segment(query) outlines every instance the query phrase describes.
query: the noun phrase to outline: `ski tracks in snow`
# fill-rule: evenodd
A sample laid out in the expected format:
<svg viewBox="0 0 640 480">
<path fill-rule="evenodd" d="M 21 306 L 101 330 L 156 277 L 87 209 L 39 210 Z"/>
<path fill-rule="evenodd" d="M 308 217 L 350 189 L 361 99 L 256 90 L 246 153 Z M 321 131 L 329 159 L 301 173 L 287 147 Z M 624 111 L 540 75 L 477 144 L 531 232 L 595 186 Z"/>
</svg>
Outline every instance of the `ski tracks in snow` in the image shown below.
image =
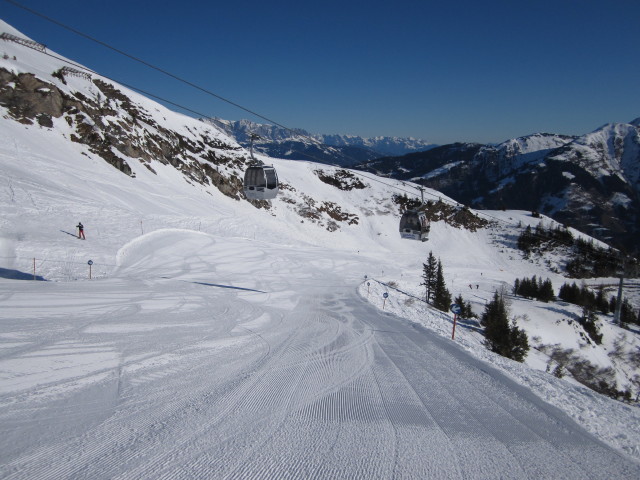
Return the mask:
<svg viewBox="0 0 640 480">
<path fill-rule="evenodd" d="M 310 255 L 288 251 L 272 258 L 254 249 L 252 258 L 287 273 L 268 294 L 217 288 L 179 278 L 163 278 L 141 283 L 124 294 L 121 286 L 104 294 L 113 298 L 109 306 L 78 317 L 76 328 L 43 336 L 40 343 L 14 351 L 13 359 L 70 341 L 118 351 L 118 362 L 101 368 L 97 363 L 85 377 L 73 377 L 2 397 L 0 417 L 19 423 L 5 428 L 2 477 L 14 479 L 84 478 L 88 479 L 293 478 L 444 478 L 636 478 L 640 467 L 601 444 L 552 407 L 447 340 L 375 308 L 357 295 L 355 287 L 344 289 L 342 275 L 326 273 L 347 266 L 334 259 L 314 259 L 314 271 L 304 266 Z M 265 290 L 272 278 L 259 277 L 257 268 L 247 272 L 248 285 Z M 180 271 L 199 281 L 205 275 L 184 266 Z M 232 258 L 218 245 L 215 258 Z M 73 379 L 88 381 L 72 389 Z M 224 260 L 217 267 L 224 274 Z"/>
<path fill-rule="evenodd" d="M 413 397 L 423 405 L 417 418 L 422 434 L 429 433 L 422 445 L 428 445 L 429 467 L 419 478 L 446 478 L 446 472 L 455 473 L 454 478 L 629 478 L 638 472 L 638 467 L 596 440 L 555 408 L 545 404 L 531 393 L 492 368 L 470 357 L 455 345 L 442 338 L 425 336 L 425 332 L 403 323 L 397 323 L 398 334 L 381 333 L 375 336 L 390 362 L 406 381 L 392 390 L 397 392 L 404 388 L 408 391 L 402 395 L 402 403 Z M 444 469 L 433 469 L 442 460 Z M 401 476 L 413 476 L 418 472 L 414 470 Z"/>
</svg>

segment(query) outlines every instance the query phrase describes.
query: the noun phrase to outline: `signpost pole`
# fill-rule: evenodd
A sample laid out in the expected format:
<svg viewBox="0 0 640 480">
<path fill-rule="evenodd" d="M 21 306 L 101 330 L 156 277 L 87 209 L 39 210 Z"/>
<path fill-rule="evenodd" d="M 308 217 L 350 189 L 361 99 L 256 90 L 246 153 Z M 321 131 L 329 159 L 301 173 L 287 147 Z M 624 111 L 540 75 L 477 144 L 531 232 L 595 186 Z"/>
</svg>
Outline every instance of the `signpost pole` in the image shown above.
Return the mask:
<svg viewBox="0 0 640 480">
<path fill-rule="evenodd" d="M 452 340 L 456 339 L 455 338 L 455 331 L 457 322 L 457 318 L 458 314 L 460 314 L 462 310 L 461 306 L 457 304 L 451 304 L 450 309 L 450 311 L 454 314 L 454 318 L 452 332 Z"/>
<path fill-rule="evenodd" d="M 455 338 L 455 333 L 457 318 L 457 314 L 454 313 L 454 319 L 452 333 L 452 340 L 456 339 Z"/>
</svg>

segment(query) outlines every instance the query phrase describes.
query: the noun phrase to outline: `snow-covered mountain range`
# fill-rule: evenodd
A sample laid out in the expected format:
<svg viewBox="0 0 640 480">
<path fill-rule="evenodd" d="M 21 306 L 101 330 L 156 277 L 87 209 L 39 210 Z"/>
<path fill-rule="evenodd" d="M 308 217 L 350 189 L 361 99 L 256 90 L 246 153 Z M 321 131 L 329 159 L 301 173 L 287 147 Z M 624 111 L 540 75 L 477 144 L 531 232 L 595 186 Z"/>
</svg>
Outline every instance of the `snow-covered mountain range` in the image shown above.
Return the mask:
<svg viewBox="0 0 640 480">
<path fill-rule="evenodd" d="M 454 215 L 463 212 L 487 222 L 470 229 L 446 216 L 433 217 L 428 243 L 400 239 L 397 222 L 408 201 L 420 198 L 417 184 L 313 162 L 256 155 L 277 169 L 281 191 L 274 201 L 248 202 L 242 195 L 242 174 L 250 162 L 249 152 L 236 140 L 209 123 L 182 115 L 35 44 L 0 38 L 0 424 L 0 476 L 24 478 L 60 476 L 188 478 L 188 474 L 241 476 L 245 473 L 303 477 L 316 456 L 331 467 L 313 469 L 317 473 L 380 473 L 352 460 L 381 458 L 390 476 L 397 456 L 405 473 L 429 460 L 410 449 L 429 447 L 423 436 L 450 419 L 436 419 L 437 411 L 459 415 L 460 431 L 448 437 L 456 449 L 475 452 L 459 463 L 442 460 L 445 474 L 470 473 L 487 446 L 486 415 L 497 415 L 495 431 L 502 432 L 505 412 L 525 424 L 532 408 L 511 405 L 505 385 L 518 381 L 517 396 L 533 397 L 563 412 L 598 438 L 617 449 L 621 465 L 637 474 L 636 459 L 640 457 L 640 416 L 637 405 L 615 401 L 581 385 L 572 364 L 635 398 L 640 390 L 638 331 L 615 325 L 611 314 L 597 315 L 602 344 L 592 341 L 580 323 L 581 307 L 564 302 L 545 303 L 510 295 L 515 280 L 525 277 L 549 278 L 556 292 L 567 281 L 564 254 L 524 258 L 516 239 L 526 226 L 561 227 L 550 218 L 525 211 L 468 211 L 441 191 L 425 188 L 425 200 L 441 201 Z M 587 171 L 609 182 L 609 167 L 600 171 L 594 162 L 569 167 L 572 151 L 586 161 L 597 151 L 619 167 L 617 179 L 630 178 L 636 125 L 606 127 L 624 139 L 606 149 L 609 133 L 584 139 L 539 135 L 496 147 L 463 144 L 435 149 L 429 171 L 483 164 L 493 180 L 517 179 L 516 170 L 552 160 L 574 176 Z M 450 339 L 453 317 L 425 304 L 421 274 L 429 251 L 441 260 L 452 296 L 461 295 L 479 316 L 496 291 L 506 293 L 512 320 L 528 334 L 531 349 L 523 365 L 486 350 L 477 319 L 460 320 L 450 363 L 436 375 L 426 350 L 411 341 L 396 345 L 396 338 L 429 332 Z M 516 456 L 525 458 L 518 433 L 496 442 L 498 451 L 514 449 L 486 469 L 494 477 Z M 499 378 L 500 394 L 470 403 L 457 403 Z M 598 278 L 585 281 L 615 295 L 617 278 Z M 462 377 L 456 369 L 468 370 L 453 397 L 443 390 Z M 26 40 L 24 35 L 0 20 L 0 31 Z M 82 220 L 88 240 L 77 240 L 74 227 Z M 576 462 L 566 457 L 557 463 L 572 472 Z M 541 454 L 531 456 L 542 467 L 548 460 Z M 371 437 L 372 429 L 380 429 L 382 441 Z M 551 374 L 566 366 L 563 379 Z M 279 462 L 265 462 L 279 451 Z"/>
<path fill-rule="evenodd" d="M 439 190 L 466 204 L 479 208 L 507 208 L 539 211 L 559 221 L 588 233 L 630 253 L 637 253 L 640 249 L 638 238 L 640 231 L 640 187 L 637 179 L 640 166 L 640 118 L 626 124 L 607 124 L 588 134 L 577 137 L 549 134 L 536 134 L 509 140 L 498 145 L 458 144 L 442 146 L 429 151 L 398 157 L 376 159 L 357 167 L 370 171 L 400 179 L 410 179 Z"/>
<path fill-rule="evenodd" d="M 279 158 L 303 159 L 312 161 L 349 167 L 362 162 L 388 155 L 403 155 L 411 152 L 427 150 L 436 146 L 420 139 L 381 136 L 369 138 L 351 135 L 325 134 L 312 134 L 302 129 L 290 129 L 272 125 L 259 124 L 246 120 L 232 121 L 216 118 L 204 119 L 215 125 L 237 141 L 247 149 L 250 144 L 250 133 L 256 134 L 261 137 L 255 140 L 254 146 L 256 150 L 268 156 Z"/>
</svg>

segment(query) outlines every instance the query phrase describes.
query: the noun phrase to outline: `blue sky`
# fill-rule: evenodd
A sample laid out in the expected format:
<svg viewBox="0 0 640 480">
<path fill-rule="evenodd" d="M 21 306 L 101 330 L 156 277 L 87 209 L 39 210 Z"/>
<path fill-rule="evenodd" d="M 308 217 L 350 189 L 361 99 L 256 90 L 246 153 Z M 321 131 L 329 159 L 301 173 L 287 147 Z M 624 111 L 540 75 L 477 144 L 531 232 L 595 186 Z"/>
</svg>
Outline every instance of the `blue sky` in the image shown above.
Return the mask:
<svg viewBox="0 0 640 480">
<path fill-rule="evenodd" d="M 585 134 L 608 122 L 628 122 L 640 116 L 640 0 L 517 0 L 405 1 L 388 2 L 343 0 L 308 3 L 297 1 L 168 1 L 18 0 L 23 5 L 184 78 L 283 125 L 316 133 L 370 136 L 410 136 L 441 144 L 459 141 L 494 142 L 538 132 Z M 36 41 L 103 74 L 211 116 L 266 122 L 226 103 L 187 86 L 4 1 L 0 0 L 0 17 Z"/>
</svg>

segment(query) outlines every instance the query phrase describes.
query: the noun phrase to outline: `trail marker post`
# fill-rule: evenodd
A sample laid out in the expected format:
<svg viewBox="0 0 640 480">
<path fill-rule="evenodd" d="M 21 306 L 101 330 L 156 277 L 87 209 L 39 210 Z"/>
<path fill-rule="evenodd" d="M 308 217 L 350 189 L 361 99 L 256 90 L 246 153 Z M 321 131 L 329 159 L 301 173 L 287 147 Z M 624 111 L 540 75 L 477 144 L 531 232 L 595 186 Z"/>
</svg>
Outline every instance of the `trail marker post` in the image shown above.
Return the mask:
<svg viewBox="0 0 640 480">
<path fill-rule="evenodd" d="M 458 304 L 452 304 L 451 303 L 450 310 L 454 315 L 453 327 L 452 332 L 452 340 L 456 339 L 455 338 L 455 332 L 457 320 L 457 316 L 461 313 L 461 306 Z"/>
<path fill-rule="evenodd" d="M 386 300 L 388 297 L 388 293 L 386 292 L 384 293 L 383 294 L 383 310 L 384 310 L 386 302 Z"/>
<path fill-rule="evenodd" d="M 93 278 L 92 277 L 92 273 L 91 275 L 93 262 L 94 261 L 90 260 L 88 261 L 89 269 L 89 279 Z"/>
</svg>

